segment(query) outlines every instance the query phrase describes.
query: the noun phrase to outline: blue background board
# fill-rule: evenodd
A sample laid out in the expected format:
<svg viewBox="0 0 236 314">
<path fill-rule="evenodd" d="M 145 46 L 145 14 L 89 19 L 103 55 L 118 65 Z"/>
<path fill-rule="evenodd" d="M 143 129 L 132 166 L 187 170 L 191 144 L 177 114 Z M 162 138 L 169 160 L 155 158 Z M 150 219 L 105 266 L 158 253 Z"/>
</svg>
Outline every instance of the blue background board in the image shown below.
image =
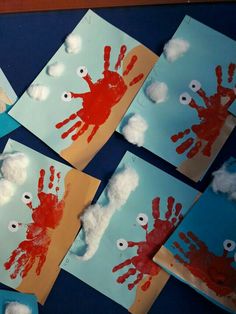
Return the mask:
<svg viewBox="0 0 236 314">
<path fill-rule="evenodd" d="M 27 306 L 32 310 L 32 314 L 38 314 L 38 311 L 37 300 L 35 296 L 30 294 L 19 293 L 17 292 L 5 290 L 0 290 L 0 308 L 1 314 L 4 313 L 5 308 L 8 303 L 11 302 L 18 302 Z"/>
<path fill-rule="evenodd" d="M 13 107 L 11 106 L 7 106 L 6 112 L 0 113 L 0 138 L 9 133 L 13 131 L 20 126 L 18 122 L 17 122 L 11 117 L 6 113 Z M 1 69 L 0 67 L 0 86 L 6 93 L 13 103 L 17 100 L 17 96 L 11 86 L 10 83 Z"/>
<path fill-rule="evenodd" d="M 20 96 L 60 46 L 69 32 L 73 29 L 85 13 L 85 10 L 24 14 L 9 14 L 0 16 L 0 30 L 1 38 L 0 65 L 11 83 L 16 93 Z M 195 4 L 152 6 L 106 9 L 96 9 L 95 12 L 112 24 L 121 29 L 155 52 L 160 55 L 165 42 L 171 38 L 186 14 L 236 40 L 236 3 L 226 4 Z M 196 188 L 204 191 L 211 179 L 211 172 L 220 167 L 222 163 L 232 155 L 236 157 L 235 149 L 236 131 L 235 130 L 208 171 L 206 176 L 201 183 L 196 184 L 176 171 L 174 166 L 144 149 L 135 147 L 124 140 L 120 134 L 115 133 L 84 171 L 101 179 L 102 183 L 96 197 L 98 197 L 126 151 L 128 150 L 154 165 Z M 128 313 L 122 307 L 63 270 L 59 276 L 44 306 L 39 308 L 39 314 L 62 314 L 93 313 L 102 314 L 106 313 L 119 314 Z M 171 278 L 151 309 L 150 314 L 158 313 L 163 314 L 169 313 L 182 314 L 213 314 L 225 313 L 213 304 L 175 278 Z M 56 154 L 24 128 L 20 128 L 0 140 L 0 150 L 3 149 L 9 137 L 23 143 L 48 156 L 61 161 Z"/>
</svg>

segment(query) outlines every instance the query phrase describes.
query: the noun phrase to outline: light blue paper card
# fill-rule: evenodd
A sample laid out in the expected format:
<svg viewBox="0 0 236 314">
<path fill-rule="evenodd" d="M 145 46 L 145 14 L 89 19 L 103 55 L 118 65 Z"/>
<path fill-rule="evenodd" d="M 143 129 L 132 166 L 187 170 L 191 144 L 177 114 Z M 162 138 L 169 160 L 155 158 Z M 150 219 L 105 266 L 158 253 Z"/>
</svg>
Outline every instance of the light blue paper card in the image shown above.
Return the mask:
<svg viewBox="0 0 236 314">
<path fill-rule="evenodd" d="M 13 140 L 8 140 L 4 150 L 5 154 L 22 153 L 29 159 L 29 164 L 26 170 L 27 174 L 25 182 L 20 185 L 14 185 L 14 193 L 7 203 L 0 205 L 0 245 L 1 249 L 0 260 L 0 281 L 6 285 L 20 291 L 29 291 L 37 296 L 39 303 L 44 303 L 59 273 L 59 264 L 69 248 L 79 229 L 80 225 L 78 218 L 78 213 L 84 209 L 84 205 L 91 202 L 96 192 L 99 182 L 99 180 L 45 156 Z M 1 160 L 0 169 L 2 164 Z"/>
<path fill-rule="evenodd" d="M 231 200 L 227 194 L 217 193 L 213 192 L 212 187 L 210 186 L 199 200 L 193 207 L 187 216 L 160 250 L 155 257 L 154 260 L 170 273 L 194 288 L 210 300 L 218 305 L 231 312 L 236 314 L 236 205 L 235 200 Z M 236 169 L 236 159 L 231 159 L 228 163 L 227 170 L 235 175 Z"/>
<path fill-rule="evenodd" d="M 89 261 L 81 261 L 76 258 L 76 255 L 82 255 L 86 248 L 84 241 L 83 228 L 77 237 L 71 249 L 65 257 L 61 265 L 61 267 L 83 281 L 131 311 L 133 313 L 142 313 L 146 313 L 162 289 L 168 279 L 168 275 L 159 268 L 156 269 L 150 257 L 154 255 L 165 238 L 172 232 L 175 225 L 189 209 L 193 203 L 198 191 L 190 187 L 132 154 L 127 152 L 118 166 L 117 171 L 121 170 L 126 166 L 132 167 L 137 173 L 139 177 L 139 184 L 135 191 L 131 193 L 128 200 L 124 206 L 114 214 L 95 254 Z M 122 238 L 128 241 L 137 241 L 139 246 L 129 247 L 125 250 L 119 251 L 117 240 Z M 142 269 L 129 262 L 115 271 L 114 267 L 125 261 L 133 258 L 136 255 Z M 145 235 L 146 231 L 142 228 L 137 217 L 141 212 L 143 219 L 148 219 L 148 227 L 145 241 Z M 107 201 L 105 190 L 101 195 L 98 201 L 99 204 L 105 205 Z M 117 282 L 119 276 L 123 276 L 130 268 L 134 268 L 122 283 Z M 154 211 L 157 210 L 157 198 L 160 198 L 160 217 L 154 217 Z M 167 202 L 169 202 L 170 212 L 173 204 L 173 212 L 168 219 L 164 216 L 168 213 Z M 147 293 L 149 296 L 149 301 L 144 303 Z M 137 254 L 137 250 L 144 252 Z M 156 222 L 155 228 L 153 223 Z"/>
<path fill-rule="evenodd" d="M 5 290 L 0 290 L 0 314 L 5 313 L 5 309 L 9 302 L 17 302 L 23 304 L 27 306 L 31 309 L 32 313 L 33 314 L 38 314 L 38 307 L 36 298 L 34 295 L 21 293 Z"/>
<path fill-rule="evenodd" d="M 195 181 L 199 181 L 203 176 L 230 134 L 235 124 L 231 116 L 227 111 L 230 104 L 235 103 L 236 95 L 234 91 L 236 75 L 230 75 L 235 71 L 236 57 L 236 42 L 229 38 L 202 24 L 187 15 L 180 25 L 173 37 L 182 39 L 188 42 L 190 46 L 183 56 L 173 62 L 168 62 L 163 53 L 144 83 L 128 110 L 117 130 L 121 132 L 124 125 L 129 117 L 135 113 L 139 114 L 146 120 L 148 127 L 145 136 L 144 147 L 176 166 L 178 170 Z M 159 103 L 152 102 L 146 95 L 146 88 L 155 81 L 164 82 L 168 87 L 168 93 L 166 101 Z M 222 83 L 217 92 L 217 81 L 216 70 L 218 66 L 218 74 L 220 78 L 220 66 L 222 71 Z M 199 93 L 203 94 L 204 90 L 208 98 L 205 103 Z M 188 99 L 183 100 L 180 96 L 184 92 L 188 92 Z M 194 100 L 199 109 L 199 113 L 192 106 Z M 198 81 L 192 84 L 192 91 L 189 85 L 192 80 Z M 171 137 L 179 133 L 179 139 Z M 187 104 L 192 99 L 191 103 Z"/>
<path fill-rule="evenodd" d="M 73 36 L 78 36 L 81 40 L 81 50 L 77 53 L 67 53 L 67 47 L 63 44 L 37 77 L 32 83 L 43 85 L 49 89 L 49 94 L 47 99 L 43 101 L 32 99 L 26 91 L 11 111 L 10 115 L 43 141 L 71 164 L 80 170 L 84 168 L 111 136 L 143 82 L 156 62 L 157 56 L 137 41 L 104 20 L 93 12 L 89 10 L 72 32 Z M 49 76 L 47 67 L 57 63 L 64 65 L 64 72 L 58 77 Z"/>
<path fill-rule="evenodd" d="M 11 132 L 16 129 L 19 125 L 13 118 L 8 115 L 8 111 L 10 110 L 12 105 L 16 102 L 17 98 L 17 96 L 11 86 L 9 82 L 3 72 L 1 68 L 0 69 L 0 138 Z"/>
</svg>

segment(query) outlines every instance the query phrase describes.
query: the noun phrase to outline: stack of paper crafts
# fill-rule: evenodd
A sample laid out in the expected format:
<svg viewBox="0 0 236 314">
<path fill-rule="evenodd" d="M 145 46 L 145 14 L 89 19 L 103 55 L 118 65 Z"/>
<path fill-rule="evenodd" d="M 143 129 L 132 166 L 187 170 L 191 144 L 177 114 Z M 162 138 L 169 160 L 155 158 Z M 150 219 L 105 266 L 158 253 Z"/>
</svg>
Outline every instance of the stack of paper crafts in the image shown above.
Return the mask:
<svg viewBox="0 0 236 314">
<path fill-rule="evenodd" d="M 214 303 L 236 314 L 236 162 L 233 157 L 213 175 L 214 179 L 203 195 L 197 190 L 130 152 L 126 152 L 113 174 L 109 174 L 109 182 L 91 206 L 101 180 L 86 174 L 83 170 L 116 130 L 122 134 L 132 144 L 146 148 L 176 167 L 177 171 L 196 182 L 202 179 L 233 130 L 235 125 L 236 88 L 236 42 L 200 23 L 189 16 L 185 17 L 171 40 L 165 45 L 160 58 L 146 47 L 89 10 L 10 111 L 10 107 L 16 100 L 16 96 L 3 73 L 0 71 L 0 137 L 12 131 L 21 124 L 55 151 L 72 166 L 60 163 L 10 138 L 0 156 L 0 238 L 1 244 L 0 267 L 0 282 L 21 292 L 0 291 L 0 311 L 10 314 L 38 314 L 37 305 L 33 293 L 40 304 L 44 304 L 52 288 L 61 268 L 115 301 L 132 313 L 146 314 L 172 275 L 191 286 Z M 15 312 L 10 312 L 9 308 L 17 306 Z"/>
</svg>

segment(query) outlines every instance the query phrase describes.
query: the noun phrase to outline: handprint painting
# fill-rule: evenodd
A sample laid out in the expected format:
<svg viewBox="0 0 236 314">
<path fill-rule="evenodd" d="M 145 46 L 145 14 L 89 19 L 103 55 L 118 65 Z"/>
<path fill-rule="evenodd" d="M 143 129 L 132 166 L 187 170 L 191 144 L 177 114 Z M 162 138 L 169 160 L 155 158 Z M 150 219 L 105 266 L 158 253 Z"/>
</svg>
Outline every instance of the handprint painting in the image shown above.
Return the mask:
<svg viewBox="0 0 236 314">
<path fill-rule="evenodd" d="M 176 166 L 179 171 L 195 181 L 200 181 L 235 126 L 235 120 L 228 110 L 231 105 L 235 104 L 236 96 L 235 88 L 236 80 L 236 42 L 200 23 L 190 17 L 186 16 L 172 38 L 181 42 L 182 39 L 185 50 L 181 52 L 181 45 L 174 45 L 162 54 L 129 108 L 124 119 L 132 113 L 137 113 L 145 119 L 149 127 L 145 134 L 144 147 Z M 147 95 L 147 88 L 155 81 L 166 83 L 169 92 L 157 103 L 153 102 Z M 117 131 L 122 132 L 123 120 Z M 179 58 L 175 57 L 179 51 Z"/>
<path fill-rule="evenodd" d="M 19 125 L 13 118 L 8 115 L 8 112 L 13 104 L 17 99 L 17 97 L 9 82 L 3 72 L 1 68 L 0 69 L 0 138 L 13 131 L 17 128 L 19 127 Z"/>
<path fill-rule="evenodd" d="M 220 192 L 213 192 L 214 185 L 212 184 L 200 198 L 198 202 L 194 205 L 191 211 L 156 255 L 153 260 L 160 265 L 170 273 L 196 289 L 199 292 L 218 305 L 231 312 L 236 314 L 236 233 L 235 229 L 236 223 L 236 203 L 231 190 L 229 194 Z M 235 181 L 236 164 L 235 159 L 231 159 L 226 167 L 229 174 L 228 178 L 221 182 L 224 189 L 228 187 L 233 188 L 235 194 L 235 185 L 231 184 Z"/>
<path fill-rule="evenodd" d="M 66 41 L 49 62 L 32 84 L 46 87 L 45 100 L 32 99 L 26 91 L 10 114 L 22 124 L 78 169 L 83 169 L 110 137 L 116 128 L 142 84 L 157 60 L 157 56 L 148 49 L 135 40 L 105 21 L 90 10 L 84 17 Z M 59 67 L 59 72 L 53 73 L 48 66 L 55 66 L 55 62 Z M 68 47 L 67 43 L 73 45 Z"/>
<path fill-rule="evenodd" d="M 83 255 L 86 248 L 83 229 L 81 230 L 69 252 L 63 261 L 61 267 L 94 288 L 123 306 L 132 313 L 146 313 L 160 293 L 169 278 L 168 274 L 151 260 L 161 246 L 165 242 L 194 202 L 198 191 L 188 186 L 130 153 L 126 153 L 115 172 L 120 173 L 124 167 L 128 167 L 136 172 L 139 178 L 138 186 L 130 195 L 126 203 L 115 212 L 102 238 L 98 250 L 89 260 L 83 260 L 76 258 Z M 106 189 L 99 198 L 98 203 L 104 207 L 107 203 Z"/>
<path fill-rule="evenodd" d="M 34 293 L 40 303 L 44 303 L 60 270 L 59 265 L 62 259 L 69 248 L 80 227 L 79 215 L 82 211 L 92 200 L 99 184 L 98 180 L 44 156 L 14 141 L 9 140 L 4 150 L 4 154 L 23 153 L 27 158 L 29 162 L 26 179 L 24 183 L 14 186 L 14 193 L 8 202 L 0 206 L 1 227 L 0 230 L 1 251 L 0 260 L 0 281 L 5 284 L 22 292 L 29 293 Z"/>
</svg>

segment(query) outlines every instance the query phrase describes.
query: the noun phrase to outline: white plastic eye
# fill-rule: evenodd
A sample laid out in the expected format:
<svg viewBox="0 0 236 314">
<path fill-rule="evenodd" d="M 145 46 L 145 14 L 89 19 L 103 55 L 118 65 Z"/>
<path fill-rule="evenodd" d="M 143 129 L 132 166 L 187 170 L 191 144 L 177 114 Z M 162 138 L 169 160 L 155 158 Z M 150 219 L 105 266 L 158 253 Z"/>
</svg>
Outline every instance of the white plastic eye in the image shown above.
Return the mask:
<svg viewBox="0 0 236 314">
<path fill-rule="evenodd" d="M 88 74 L 88 71 L 86 67 L 85 66 L 81 66 L 77 68 L 77 75 L 83 78 L 84 77 Z"/>
<path fill-rule="evenodd" d="M 16 221 L 10 221 L 8 225 L 8 230 L 11 232 L 17 232 L 19 228 L 19 223 Z"/>
<path fill-rule="evenodd" d="M 148 222 L 148 216 L 146 214 L 142 213 L 141 213 L 137 216 L 136 220 L 139 225 L 143 226 L 147 224 Z"/>
<path fill-rule="evenodd" d="M 124 239 L 118 239 L 117 242 L 117 247 L 118 249 L 124 251 L 122 250 L 126 250 L 128 247 L 128 242 Z"/>
<path fill-rule="evenodd" d="M 195 92 L 199 91 L 201 87 L 201 83 L 200 82 L 196 80 L 192 80 L 189 85 L 189 88 L 194 92 Z"/>
<path fill-rule="evenodd" d="M 27 192 L 23 193 L 23 194 L 21 199 L 24 204 L 28 204 L 31 203 L 33 198 L 31 193 Z"/>
<path fill-rule="evenodd" d="M 190 95 L 186 92 L 185 92 L 181 94 L 179 98 L 180 103 L 186 105 L 188 105 L 191 101 L 192 99 Z"/>
<path fill-rule="evenodd" d="M 72 99 L 71 93 L 69 92 L 63 92 L 61 96 L 61 99 L 66 102 L 70 102 Z"/>
<path fill-rule="evenodd" d="M 223 242 L 223 246 L 225 250 L 229 252 L 233 251 L 236 247 L 236 245 L 235 241 L 227 239 Z"/>
</svg>

